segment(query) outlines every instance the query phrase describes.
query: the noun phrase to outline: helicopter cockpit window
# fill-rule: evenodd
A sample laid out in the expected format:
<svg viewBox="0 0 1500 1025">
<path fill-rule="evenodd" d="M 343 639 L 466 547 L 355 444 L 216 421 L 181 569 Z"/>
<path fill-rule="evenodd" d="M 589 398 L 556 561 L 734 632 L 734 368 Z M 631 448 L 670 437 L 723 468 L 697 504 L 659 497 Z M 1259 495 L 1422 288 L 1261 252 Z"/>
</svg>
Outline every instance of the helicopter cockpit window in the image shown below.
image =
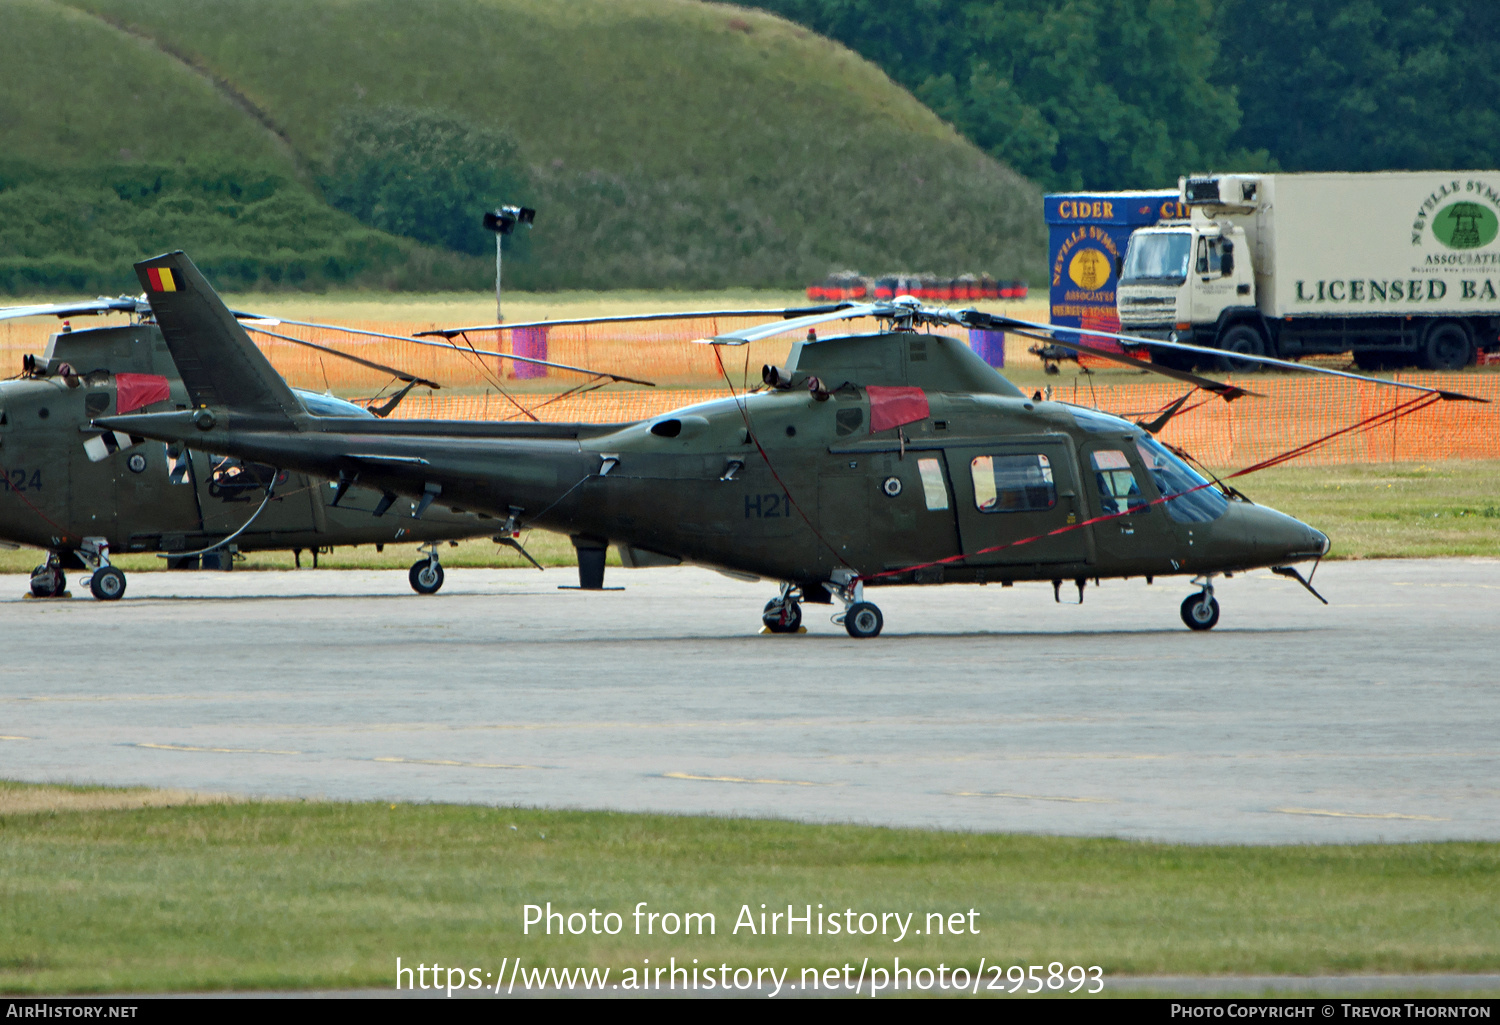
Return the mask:
<svg viewBox="0 0 1500 1025">
<path fill-rule="evenodd" d="M 296 394 L 309 413 L 314 416 L 374 418 L 374 414 L 365 408 L 330 394 L 323 394 L 297 389 Z"/>
<path fill-rule="evenodd" d="M 1139 483 L 1125 453 L 1119 450 L 1095 450 L 1090 456 L 1098 488 L 1102 515 L 1113 515 L 1118 513 L 1143 511 L 1148 508 Z"/>
<path fill-rule="evenodd" d="M 1129 436 L 1137 429 L 1135 425 L 1120 418 L 1082 407 L 1075 406 L 1070 409 L 1077 424 L 1086 430 L 1095 433 L 1113 434 L 1121 436 Z"/>
<path fill-rule="evenodd" d="M 1228 506 L 1227 498 L 1214 486 L 1203 487 L 1208 482 L 1181 459 L 1148 434 L 1137 437 L 1138 451 L 1159 492 L 1164 496 L 1178 495 L 1165 502 L 1167 513 L 1174 521 L 1183 523 L 1210 522 L 1223 514 Z"/>
<path fill-rule="evenodd" d="M 1050 462 L 1045 454 L 978 456 L 971 461 L 971 472 L 977 510 L 988 513 L 1043 511 L 1056 505 L 1057 494 Z"/>
</svg>

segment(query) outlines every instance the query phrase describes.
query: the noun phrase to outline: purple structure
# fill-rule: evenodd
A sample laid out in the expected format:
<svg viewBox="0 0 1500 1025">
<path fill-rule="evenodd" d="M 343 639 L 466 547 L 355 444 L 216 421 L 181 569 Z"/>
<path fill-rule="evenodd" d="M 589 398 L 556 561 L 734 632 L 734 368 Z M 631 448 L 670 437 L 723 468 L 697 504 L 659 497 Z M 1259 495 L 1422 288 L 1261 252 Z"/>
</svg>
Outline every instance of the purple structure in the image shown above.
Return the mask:
<svg viewBox="0 0 1500 1025">
<path fill-rule="evenodd" d="M 512 355 L 544 360 L 548 358 L 547 328 L 543 326 L 519 328 L 511 333 Z M 547 376 L 549 367 L 517 361 L 504 361 L 509 365 L 510 375 L 516 379 L 533 379 Z"/>
<path fill-rule="evenodd" d="M 972 350 L 993 367 L 999 368 L 1005 366 L 1005 332 L 993 330 L 969 329 L 969 344 Z"/>
</svg>

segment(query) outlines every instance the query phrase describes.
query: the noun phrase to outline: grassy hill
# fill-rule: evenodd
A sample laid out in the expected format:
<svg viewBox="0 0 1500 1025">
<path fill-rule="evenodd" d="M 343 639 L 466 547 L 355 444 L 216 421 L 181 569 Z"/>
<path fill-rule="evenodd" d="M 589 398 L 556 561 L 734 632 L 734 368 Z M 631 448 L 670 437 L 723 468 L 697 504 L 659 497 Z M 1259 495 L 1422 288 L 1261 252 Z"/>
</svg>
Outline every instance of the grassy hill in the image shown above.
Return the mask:
<svg viewBox="0 0 1500 1025">
<path fill-rule="evenodd" d="M 527 202 L 540 210 L 536 229 L 507 265 L 508 281 L 529 288 L 796 286 L 831 269 L 985 271 L 1001 277 L 1041 276 L 1043 235 L 1037 189 L 971 146 L 867 61 L 809 31 L 759 12 L 689 0 L 457 0 L 417 4 L 396 0 L 7 0 L 7 30 L 0 43 L 0 289 L 47 285 L 46 274 L 17 277 L 18 269 L 45 263 L 113 263 L 173 244 L 221 250 L 201 263 L 241 285 L 351 280 L 409 287 L 482 287 L 493 275 L 491 259 L 453 254 L 370 230 L 322 202 L 340 119 L 390 103 L 431 110 L 513 136 L 526 169 L 521 194 L 487 199 Z M 58 176 L 88 202 L 45 195 Z M 178 212 L 171 243 L 152 228 L 171 211 Z"/>
</svg>

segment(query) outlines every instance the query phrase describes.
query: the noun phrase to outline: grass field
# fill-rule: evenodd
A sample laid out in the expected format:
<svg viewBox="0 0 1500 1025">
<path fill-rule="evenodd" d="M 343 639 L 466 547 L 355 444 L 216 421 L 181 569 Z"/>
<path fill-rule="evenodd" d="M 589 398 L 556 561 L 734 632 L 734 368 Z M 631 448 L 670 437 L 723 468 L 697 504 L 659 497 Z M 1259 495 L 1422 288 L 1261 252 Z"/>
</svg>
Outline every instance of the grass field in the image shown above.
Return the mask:
<svg viewBox="0 0 1500 1025">
<path fill-rule="evenodd" d="M 466 252 L 485 252 L 478 210 L 503 201 L 537 207 L 538 226 L 506 267 L 512 283 L 542 288 L 804 284 L 839 268 L 1044 279 L 1045 234 L 1036 187 L 965 140 L 879 69 L 838 44 L 763 12 L 689 0 L 453 0 L 436 6 L 392 0 L 14 0 L 0 41 L 0 108 L 7 111 L 6 153 L 0 159 L 1 289 L 125 287 L 130 260 L 182 245 L 223 277 L 269 288 L 321 288 L 344 280 L 400 288 L 481 284 L 492 261 L 394 243 L 323 206 L 334 127 L 348 114 L 390 104 L 426 109 L 515 136 L 526 183 L 514 195 L 461 198 L 476 209 Z M 250 208 L 192 187 L 152 181 L 184 162 L 214 170 L 236 190 L 261 176 L 276 176 L 280 202 Z M 110 185 L 136 170 L 146 180 L 116 197 Z M 190 223 L 173 215 L 191 205 Z"/>
<path fill-rule="evenodd" d="M 1479 843 L 1241 848 L 794 824 L 774 821 L 433 805 L 251 802 L 143 808 L 149 794 L 0 784 L 0 992 L 30 992 L 392 986 L 396 961 L 499 970 L 503 958 L 522 957 L 526 966 L 642 967 L 644 960 L 793 968 L 889 963 L 898 954 L 906 966 L 1077 963 L 1117 974 L 1492 972 L 1500 965 L 1500 845 Z M 733 934 L 743 904 L 758 917 L 762 902 L 770 909 L 823 904 L 825 912 L 916 912 L 910 926 L 921 928 L 929 912 L 961 913 L 979 934 L 869 937 Z M 550 902 L 555 910 L 618 912 L 626 924 L 618 936 L 522 935 L 523 904 Z M 714 936 L 635 936 L 630 913 L 641 900 L 654 912 L 713 912 Z"/>
</svg>

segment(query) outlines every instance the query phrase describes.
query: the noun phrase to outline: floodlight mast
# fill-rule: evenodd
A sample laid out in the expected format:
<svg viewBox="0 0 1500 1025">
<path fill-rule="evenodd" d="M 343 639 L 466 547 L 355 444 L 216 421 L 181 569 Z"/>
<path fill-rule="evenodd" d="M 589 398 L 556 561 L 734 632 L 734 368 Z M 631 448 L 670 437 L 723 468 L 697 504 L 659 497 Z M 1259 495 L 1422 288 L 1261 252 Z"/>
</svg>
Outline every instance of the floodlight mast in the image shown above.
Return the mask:
<svg viewBox="0 0 1500 1025">
<path fill-rule="evenodd" d="M 486 212 L 483 216 L 483 227 L 496 233 L 496 295 L 497 323 L 504 322 L 501 306 L 502 268 L 502 254 L 503 236 L 512 234 L 517 224 L 524 224 L 529 227 L 533 224 L 536 211 L 530 208 L 508 205 Z"/>
</svg>

